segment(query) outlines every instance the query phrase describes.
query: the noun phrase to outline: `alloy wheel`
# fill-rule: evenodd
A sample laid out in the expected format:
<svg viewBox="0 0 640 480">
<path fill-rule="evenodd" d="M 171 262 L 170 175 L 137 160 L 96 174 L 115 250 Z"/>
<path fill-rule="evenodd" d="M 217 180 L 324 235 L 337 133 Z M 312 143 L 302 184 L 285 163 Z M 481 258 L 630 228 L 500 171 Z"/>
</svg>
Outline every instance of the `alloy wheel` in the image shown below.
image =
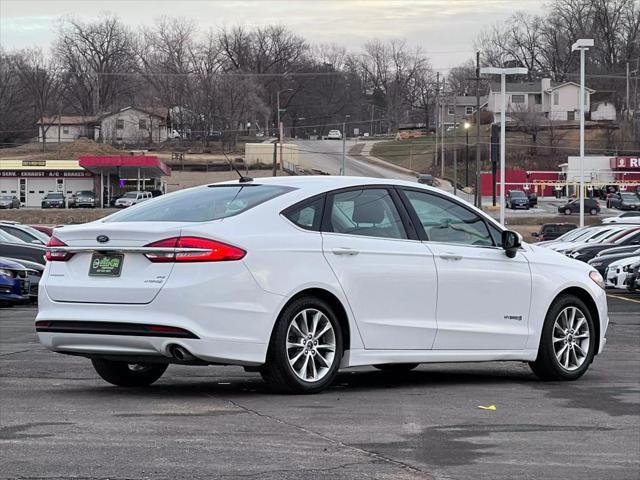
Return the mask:
<svg viewBox="0 0 640 480">
<path fill-rule="evenodd" d="M 336 338 L 334 328 L 328 317 L 321 311 L 313 308 L 309 308 L 301 311 L 295 316 L 288 327 L 286 344 L 287 356 L 290 366 L 297 377 L 306 382 L 317 382 L 326 376 L 334 362 L 336 347 Z"/>
<path fill-rule="evenodd" d="M 574 306 L 569 306 L 562 310 L 556 318 L 553 329 L 552 339 L 554 352 L 559 365 L 564 369 L 568 371 L 574 371 L 580 368 L 583 364 L 589 353 L 590 337 L 589 325 L 583 312 L 578 308 Z"/>
</svg>

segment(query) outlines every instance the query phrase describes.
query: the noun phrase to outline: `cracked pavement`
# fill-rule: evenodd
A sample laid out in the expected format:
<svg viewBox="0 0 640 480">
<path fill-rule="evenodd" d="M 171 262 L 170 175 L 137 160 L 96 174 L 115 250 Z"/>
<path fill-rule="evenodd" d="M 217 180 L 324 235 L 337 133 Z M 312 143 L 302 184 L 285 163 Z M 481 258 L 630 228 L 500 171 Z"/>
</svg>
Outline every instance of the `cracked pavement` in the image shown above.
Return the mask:
<svg viewBox="0 0 640 480">
<path fill-rule="evenodd" d="M 607 348 L 582 380 L 566 383 L 540 383 L 522 363 L 423 365 L 410 374 L 394 376 L 363 367 L 342 372 L 333 387 L 321 394 L 310 396 L 273 395 L 267 391 L 258 374 L 247 373 L 238 367 L 195 367 L 171 366 L 155 385 L 146 389 L 120 389 L 101 382 L 86 359 L 50 353 L 39 346 L 33 331 L 34 307 L 0 309 L 0 478 L 60 479 L 65 478 L 99 479 L 252 478 L 266 479 L 321 478 L 434 479 L 590 478 L 640 479 L 640 295 L 625 295 L 628 299 L 610 298 L 611 320 Z M 477 406 L 495 404 L 496 411 L 480 410 Z"/>
</svg>

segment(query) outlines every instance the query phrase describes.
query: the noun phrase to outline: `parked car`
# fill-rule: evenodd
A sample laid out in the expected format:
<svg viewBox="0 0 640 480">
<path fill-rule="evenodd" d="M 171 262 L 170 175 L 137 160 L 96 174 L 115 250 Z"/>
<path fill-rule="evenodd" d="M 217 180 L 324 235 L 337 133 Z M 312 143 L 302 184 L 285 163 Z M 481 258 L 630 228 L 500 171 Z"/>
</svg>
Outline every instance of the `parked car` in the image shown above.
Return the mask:
<svg viewBox="0 0 640 480">
<path fill-rule="evenodd" d="M 640 208 L 640 199 L 635 192 L 615 192 L 608 197 L 607 203 L 609 208 L 615 208 L 621 210 L 636 210 Z"/>
<path fill-rule="evenodd" d="M 640 246 L 640 226 L 627 232 L 624 232 L 615 237 L 605 243 L 596 243 L 589 245 L 580 246 L 572 249 L 565 252 L 566 255 L 579 261 L 587 262 L 593 258 L 598 253 L 609 248 L 621 246 Z"/>
<path fill-rule="evenodd" d="M 631 256 L 640 255 L 640 247 L 634 245 L 632 246 L 627 246 L 608 249 L 598 253 L 597 255 L 587 262 L 590 265 L 598 270 L 601 275 L 605 276 L 606 268 L 612 263 Z"/>
<path fill-rule="evenodd" d="M 96 208 L 96 197 L 93 191 L 77 191 L 70 196 L 68 203 L 69 208 L 79 208 L 83 207 L 90 208 Z"/>
<path fill-rule="evenodd" d="M 140 191 L 134 191 L 126 193 L 115 201 L 114 206 L 117 208 L 124 208 L 132 206 L 152 198 L 152 194 L 150 192 Z"/>
<path fill-rule="evenodd" d="M 563 213 L 567 215 L 580 212 L 580 203 L 579 199 L 575 199 L 570 201 L 564 205 L 558 206 L 558 212 Z M 596 199 L 590 198 L 584 198 L 584 211 L 592 215 L 596 215 L 600 213 L 600 207 L 599 203 Z"/>
<path fill-rule="evenodd" d="M 5 260 L 11 261 L 22 265 L 27 272 L 29 283 L 29 290 L 28 297 L 33 301 L 37 300 L 39 283 L 45 268 L 42 264 L 22 259 L 18 259 L 6 257 L 0 257 L 0 261 Z"/>
<path fill-rule="evenodd" d="M 27 260 L 42 264 L 45 264 L 45 257 L 46 249 L 44 246 L 27 243 L 12 235 L 0 230 L 0 257 L 4 257 Z"/>
<path fill-rule="evenodd" d="M 604 242 L 611 238 L 616 236 L 621 233 L 628 231 L 628 227 L 621 225 L 599 225 L 601 226 L 586 227 L 581 234 L 568 240 L 561 237 L 554 241 L 548 242 L 541 242 L 539 245 L 561 253 L 563 253 L 576 247 L 596 243 Z M 569 232 L 569 234 L 574 232 Z"/>
<path fill-rule="evenodd" d="M 66 208 L 66 201 L 65 197 L 63 193 L 55 192 L 49 192 L 44 197 L 41 202 L 41 208 L 62 208 L 62 209 Z"/>
<path fill-rule="evenodd" d="M 4 258 L 0 258 L 0 306 L 8 304 L 23 303 L 29 300 L 29 293 L 30 285 L 27 271 L 23 266 L 16 262 Z"/>
<path fill-rule="evenodd" d="M 433 186 L 434 179 L 433 175 L 429 174 L 421 174 L 417 177 L 418 183 L 424 184 L 429 186 Z"/>
<path fill-rule="evenodd" d="M 10 195 L 0 195 L 0 209 L 19 209 L 21 205 L 19 200 L 16 196 Z"/>
<path fill-rule="evenodd" d="M 30 243 L 38 245 L 46 245 L 50 237 L 44 233 L 28 225 L 21 224 L 17 222 L 13 221 L 0 220 L 0 230 L 1 230 L 14 236 L 27 243 Z"/>
<path fill-rule="evenodd" d="M 533 192 L 528 192 L 527 195 L 529 202 L 529 206 L 530 208 L 534 208 L 537 207 L 538 203 L 538 199 L 537 194 Z"/>
<path fill-rule="evenodd" d="M 329 140 L 340 140 L 342 139 L 342 135 L 340 131 L 341 130 L 335 130 L 335 129 L 329 131 L 327 137 L 325 137 Z"/>
<path fill-rule="evenodd" d="M 407 371 L 424 362 L 513 360 L 526 361 L 541 379 L 574 380 L 582 376 L 604 346 L 608 315 L 603 279 L 594 268 L 549 250 L 522 243 L 520 235 L 503 227 L 485 213 L 443 191 L 410 181 L 332 176 L 283 177 L 202 186 L 175 192 L 94 222 L 57 229 L 50 241 L 36 324 L 39 340 L 50 350 L 89 357 L 97 373 L 108 382 L 122 386 L 146 386 L 158 379 L 170 363 L 243 365 L 259 371 L 274 390 L 309 394 L 328 388 L 342 366 L 373 365 L 386 370 Z M 561 344 L 555 343 L 555 331 L 563 331 Z M 109 304 L 109 308 L 93 308 L 90 304 Z"/>
<path fill-rule="evenodd" d="M 520 208 L 524 209 L 529 210 L 529 200 L 526 194 L 521 190 L 509 190 L 505 197 L 506 204 L 506 208 L 512 209 L 516 209 Z"/>
<path fill-rule="evenodd" d="M 640 261 L 640 256 L 631 256 L 611 263 L 607 268 L 605 272 L 605 284 L 607 287 L 621 289 L 626 288 L 628 275 L 632 270 L 636 262 Z"/>
<path fill-rule="evenodd" d="M 640 224 L 640 210 L 631 210 L 623 212 L 616 216 L 603 219 L 602 222 L 604 224 L 619 223 L 627 223 Z"/>
<path fill-rule="evenodd" d="M 578 225 L 567 223 L 549 223 L 547 224 L 543 224 L 538 232 L 533 232 L 532 236 L 538 239 L 538 241 L 543 241 L 554 240 L 566 233 L 576 229 Z"/>
<path fill-rule="evenodd" d="M 53 229 L 56 227 L 45 225 L 41 225 L 35 224 L 37 225 L 29 225 L 33 228 L 45 234 L 49 237 L 52 235 Z"/>
<path fill-rule="evenodd" d="M 640 289 L 640 260 L 632 265 L 628 269 L 628 273 L 626 281 L 626 285 L 628 290 L 633 291 Z"/>
</svg>

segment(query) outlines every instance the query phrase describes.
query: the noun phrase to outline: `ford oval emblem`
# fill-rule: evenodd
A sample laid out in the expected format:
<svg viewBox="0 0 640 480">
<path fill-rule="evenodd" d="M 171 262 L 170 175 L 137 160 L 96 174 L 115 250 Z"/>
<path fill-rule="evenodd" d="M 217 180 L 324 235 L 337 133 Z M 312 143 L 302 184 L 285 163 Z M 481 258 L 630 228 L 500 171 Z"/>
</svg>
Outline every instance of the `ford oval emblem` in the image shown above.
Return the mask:
<svg viewBox="0 0 640 480">
<path fill-rule="evenodd" d="M 109 241 L 109 237 L 105 235 L 100 235 L 95 239 L 100 243 L 105 243 Z"/>
</svg>

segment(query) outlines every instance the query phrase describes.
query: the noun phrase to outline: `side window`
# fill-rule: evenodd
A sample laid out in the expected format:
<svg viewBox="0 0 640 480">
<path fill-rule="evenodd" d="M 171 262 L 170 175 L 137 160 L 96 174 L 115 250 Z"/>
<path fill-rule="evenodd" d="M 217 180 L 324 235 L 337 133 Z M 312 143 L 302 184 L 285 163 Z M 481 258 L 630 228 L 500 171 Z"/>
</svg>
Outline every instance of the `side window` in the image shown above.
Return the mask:
<svg viewBox="0 0 640 480">
<path fill-rule="evenodd" d="M 486 222 L 478 215 L 453 201 L 436 195 L 404 189 L 404 193 L 417 215 L 429 241 L 482 246 L 490 246 L 499 245 L 501 234 L 498 228 L 492 225 L 490 232 Z"/>
<path fill-rule="evenodd" d="M 328 221 L 327 231 L 346 234 L 396 239 L 407 239 L 407 235 L 399 213 L 388 190 L 383 188 L 356 190 L 334 194 L 332 198 Z"/>
<path fill-rule="evenodd" d="M 319 231 L 321 223 L 324 204 L 324 196 L 322 196 L 310 202 L 305 202 L 288 209 L 282 214 L 292 222 L 301 228 L 314 231 Z"/>
</svg>

